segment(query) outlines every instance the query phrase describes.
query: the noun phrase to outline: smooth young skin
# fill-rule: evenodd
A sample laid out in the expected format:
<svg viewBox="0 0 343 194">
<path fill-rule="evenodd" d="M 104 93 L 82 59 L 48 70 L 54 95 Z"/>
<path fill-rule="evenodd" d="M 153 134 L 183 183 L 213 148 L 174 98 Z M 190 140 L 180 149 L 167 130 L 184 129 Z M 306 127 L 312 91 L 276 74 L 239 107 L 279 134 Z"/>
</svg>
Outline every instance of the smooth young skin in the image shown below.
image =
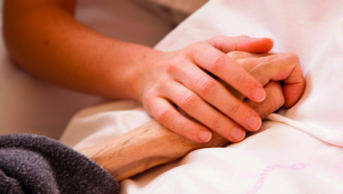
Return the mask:
<svg viewBox="0 0 343 194">
<path fill-rule="evenodd" d="M 264 53 L 269 51 L 273 44 L 271 40 L 266 38 L 257 39 L 246 37 L 217 37 L 207 41 L 196 43 L 178 51 L 168 53 L 157 51 L 147 47 L 108 38 L 90 29 L 76 21 L 73 17 L 75 0 L 5 0 L 4 5 L 4 36 L 10 55 L 16 63 L 38 77 L 69 88 L 113 98 L 131 98 L 140 101 L 144 106 L 149 114 L 166 127 L 188 138 L 198 142 L 206 142 L 210 140 L 212 130 L 232 141 L 238 141 L 237 133 L 241 133 L 245 130 L 254 131 L 261 126 L 261 118 L 254 110 L 239 100 L 214 79 L 204 71 L 208 71 L 222 80 L 249 99 L 255 102 L 263 101 L 265 94 L 262 84 L 231 58 L 226 56 L 227 52 L 237 50 L 255 53 Z M 172 105 L 176 105 L 194 119 L 192 119 L 182 114 Z"/>
</svg>

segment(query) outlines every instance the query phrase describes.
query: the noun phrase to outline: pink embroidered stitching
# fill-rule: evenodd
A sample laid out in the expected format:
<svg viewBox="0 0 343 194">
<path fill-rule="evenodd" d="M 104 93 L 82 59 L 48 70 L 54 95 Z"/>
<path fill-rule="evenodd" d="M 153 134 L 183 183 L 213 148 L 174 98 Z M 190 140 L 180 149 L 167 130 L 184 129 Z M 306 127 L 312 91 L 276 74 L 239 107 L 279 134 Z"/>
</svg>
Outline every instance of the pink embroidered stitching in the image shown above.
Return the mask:
<svg viewBox="0 0 343 194">
<path fill-rule="evenodd" d="M 254 194 L 261 189 L 262 185 L 264 184 L 267 177 L 270 173 L 276 169 L 287 169 L 296 170 L 300 170 L 308 166 L 308 164 L 304 163 L 298 163 L 296 164 L 288 165 L 274 164 L 270 165 L 263 169 L 262 174 L 261 172 L 254 186 L 251 190 L 246 193 L 249 194 Z"/>
</svg>

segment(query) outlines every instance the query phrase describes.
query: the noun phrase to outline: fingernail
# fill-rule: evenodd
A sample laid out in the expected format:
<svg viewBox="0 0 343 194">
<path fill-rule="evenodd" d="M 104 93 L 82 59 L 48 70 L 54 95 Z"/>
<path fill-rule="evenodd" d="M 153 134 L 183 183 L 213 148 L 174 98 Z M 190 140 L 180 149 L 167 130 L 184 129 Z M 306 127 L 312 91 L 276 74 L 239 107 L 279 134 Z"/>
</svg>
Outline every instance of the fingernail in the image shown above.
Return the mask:
<svg viewBox="0 0 343 194">
<path fill-rule="evenodd" d="M 212 136 L 212 134 L 210 132 L 206 131 L 200 131 L 198 136 L 201 141 L 203 142 L 207 142 L 211 140 Z"/>
<path fill-rule="evenodd" d="M 266 95 L 264 89 L 260 88 L 255 88 L 252 93 L 252 96 L 254 99 L 255 100 L 258 102 L 261 102 L 265 99 Z"/>
<path fill-rule="evenodd" d="M 237 141 L 241 141 L 245 136 L 245 131 L 241 130 L 243 129 L 238 128 L 234 128 L 231 133 L 233 138 Z"/>
<path fill-rule="evenodd" d="M 250 129 L 250 130 L 254 131 L 258 130 L 261 126 L 262 123 L 260 118 L 256 117 L 252 117 L 248 119 L 247 124 Z"/>
</svg>

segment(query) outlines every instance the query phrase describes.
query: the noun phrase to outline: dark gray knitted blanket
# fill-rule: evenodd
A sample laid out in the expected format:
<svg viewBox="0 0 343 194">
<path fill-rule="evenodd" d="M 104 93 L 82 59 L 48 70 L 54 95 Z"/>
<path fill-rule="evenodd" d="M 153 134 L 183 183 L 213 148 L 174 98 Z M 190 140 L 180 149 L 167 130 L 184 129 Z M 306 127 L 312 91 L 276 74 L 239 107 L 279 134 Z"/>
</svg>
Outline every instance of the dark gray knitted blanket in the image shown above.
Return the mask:
<svg viewBox="0 0 343 194">
<path fill-rule="evenodd" d="M 35 135 L 21 134 L 8 135 L 0 136 L 0 194 L 19 194 L 24 193 L 41 194 L 76 193 L 118 193 L 118 185 L 111 175 L 98 165 L 83 155 L 56 141 L 45 137 Z"/>
</svg>

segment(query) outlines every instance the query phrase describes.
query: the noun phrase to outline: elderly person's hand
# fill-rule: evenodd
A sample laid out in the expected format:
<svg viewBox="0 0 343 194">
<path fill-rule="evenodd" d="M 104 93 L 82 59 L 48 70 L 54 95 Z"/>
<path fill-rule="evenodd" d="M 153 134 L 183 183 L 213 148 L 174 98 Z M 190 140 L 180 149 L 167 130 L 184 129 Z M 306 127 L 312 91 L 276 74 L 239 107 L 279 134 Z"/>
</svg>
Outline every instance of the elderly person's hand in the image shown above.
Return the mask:
<svg viewBox="0 0 343 194">
<path fill-rule="evenodd" d="M 208 143 L 197 143 L 181 136 L 167 129 L 154 120 L 136 129 L 115 139 L 100 143 L 80 151 L 98 163 L 111 173 L 117 181 L 127 178 L 157 165 L 172 161 L 181 157 L 193 150 L 206 147 L 222 146 L 228 143 L 228 140 L 220 135 L 213 133 L 213 138 Z M 271 81 L 265 84 L 266 98 L 262 103 L 256 103 L 250 100 L 244 100 L 244 103 L 251 107 L 263 118 L 281 107 L 285 104 L 290 105 L 294 104 L 300 97 L 304 88 L 305 83 L 298 66 L 298 60 L 294 55 L 288 54 L 262 55 L 253 55 L 248 53 L 238 52 L 233 52 L 228 55 L 237 61 L 248 71 L 263 81 L 268 80 L 278 80 L 286 82 L 283 88 L 278 81 Z M 243 97 L 232 89 L 230 90 L 243 100 Z M 285 89 L 290 86 L 295 90 L 288 94 L 289 89 Z M 285 68 L 289 74 L 284 75 Z M 268 71 L 261 71 L 267 67 Z M 284 99 L 283 93 L 287 97 Z"/>
<path fill-rule="evenodd" d="M 295 104 L 300 98 L 305 88 L 305 80 L 301 71 L 298 57 L 294 54 L 290 53 L 266 54 L 258 54 L 260 55 L 245 52 L 236 51 L 228 53 L 228 56 L 236 60 L 240 64 L 258 80 L 262 85 L 266 85 L 271 81 L 281 81 L 282 85 L 282 89 L 285 100 L 284 107 L 289 108 Z"/>
</svg>

